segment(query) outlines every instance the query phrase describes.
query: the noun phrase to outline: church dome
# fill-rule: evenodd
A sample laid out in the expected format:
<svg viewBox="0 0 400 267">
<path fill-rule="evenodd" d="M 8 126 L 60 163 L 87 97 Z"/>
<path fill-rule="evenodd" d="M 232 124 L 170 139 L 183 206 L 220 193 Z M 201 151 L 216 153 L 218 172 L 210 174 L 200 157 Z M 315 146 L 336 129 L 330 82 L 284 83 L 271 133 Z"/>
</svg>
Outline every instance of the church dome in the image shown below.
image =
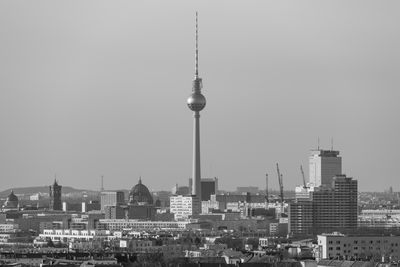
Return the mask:
<svg viewBox="0 0 400 267">
<path fill-rule="evenodd" d="M 18 206 L 18 201 L 19 203 L 18 197 L 14 194 L 13 189 L 10 194 L 7 198 L 4 204 L 4 207 L 7 208 L 17 208 Z"/>
<path fill-rule="evenodd" d="M 129 198 L 129 204 L 133 205 L 138 204 L 153 204 L 153 200 L 152 196 L 147 187 L 143 184 L 142 183 L 141 179 L 140 177 L 138 184 L 133 187 L 130 193 Z"/>
</svg>

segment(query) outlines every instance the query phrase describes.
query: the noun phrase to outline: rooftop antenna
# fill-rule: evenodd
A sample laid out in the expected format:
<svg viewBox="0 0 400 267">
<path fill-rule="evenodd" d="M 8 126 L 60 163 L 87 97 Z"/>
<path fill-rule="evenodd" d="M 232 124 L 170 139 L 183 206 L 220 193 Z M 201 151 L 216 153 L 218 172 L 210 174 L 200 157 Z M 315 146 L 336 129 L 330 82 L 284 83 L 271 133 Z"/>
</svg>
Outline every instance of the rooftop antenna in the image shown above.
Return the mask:
<svg viewBox="0 0 400 267">
<path fill-rule="evenodd" d="M 333 151 L 333 136 L 331 139 L 331 151 Z"/>
<path fill-rule="evenodd" d="M 198 13 L 196 10 L 196 23 L 195 40 L 195 78 L 198 78 Z"/>
<path fill-rule="evenodd" d="M 105 176 L 101 175 L 101 191 L 104 191 L 104 177 Z"/>
<path fill-rule="evenodd" d="M 320 138 L 318 136 L 318 150 L 320 150 Z"/>
</svg>

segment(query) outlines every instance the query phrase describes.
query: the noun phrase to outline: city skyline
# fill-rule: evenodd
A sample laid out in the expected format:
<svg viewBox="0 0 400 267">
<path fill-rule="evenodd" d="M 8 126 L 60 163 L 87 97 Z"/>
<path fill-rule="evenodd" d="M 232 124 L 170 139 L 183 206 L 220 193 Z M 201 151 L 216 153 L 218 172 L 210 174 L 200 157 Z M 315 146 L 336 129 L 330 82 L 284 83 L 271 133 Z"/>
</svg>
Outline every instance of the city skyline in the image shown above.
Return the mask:
<svg viewBox="0 0 400 267">
<path fill-rule="evenodd" d="M 236 2 L 203 3 L 157 2 L 145 3 L 89 1 L 80 3 L 80 9 L 67 2 L 43 1 L 21 5 L 17 0 L 0 2 L 0 40 L 2 44 L 0 52 L 0 120 L 2 124 L 0 157 L 2 164 L 0 175 L 3 190 L 13 187 L 51 185 L 55 172 L 61 185 L 91 189 L 100 188 L 102 174 L 105 189 L 132 188 L 140 176 L 148 187 L 154 190 L 169 189 L 176 184 L 185 185 L 192 172 L 192 118 L 185 104 L 193 74 L 193 17 L 197 10 L 200 16 L 200 75 L 205 78 L 204 92 L 207 96 L 207 108 L 202 113 L 201 141 L 202 147 L 202 177 L 218 177 L 220 188 L 230 190 L 239 186 L 254 185 L 265 189 L 265 172 L 269 173 L 270 189 L 279 189 L 274 165 L 278 162 L 284 176 L 285 191 L 303 183 L 298 165 L 303 165 L 308 178 L 308 158 L 311 149 L 316 149 L 319 137 L 321 149 L 330 149 L 333 137 L 335 150 L 339 150 L 343 159 L 343 173 L 358 180 L 359 191 L 382 191 L 390 186 L 398 192 L 396 154 L 400 147 L 400 124 L 397 117 L 400 113 L 399 70 L 400 19 L 397 14 L 400 3 L 388 1 L 386 5 L 372 2 L 322 2 L 312 1 L 283 3 L 267 2 L 258 5 Z"/>
</svg>

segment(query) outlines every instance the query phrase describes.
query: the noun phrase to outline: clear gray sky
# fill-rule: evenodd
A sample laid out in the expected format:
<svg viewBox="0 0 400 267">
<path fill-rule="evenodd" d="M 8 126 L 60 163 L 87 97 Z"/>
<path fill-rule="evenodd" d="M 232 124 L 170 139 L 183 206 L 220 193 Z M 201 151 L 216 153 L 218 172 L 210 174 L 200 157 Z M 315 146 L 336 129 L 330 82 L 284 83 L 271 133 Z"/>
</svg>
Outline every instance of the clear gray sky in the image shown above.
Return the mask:
<svg viewBox="0 0 400 267">
<path fill-rule="evenodd" d="M 300 164 L 308 171 L 309 150 L 316 147 L 319 136 L 323 148 L 330 149 L 330 138 L 334 137 L 334 148 L 341 151 L 345 173 L 359 180 L 359 190 L 383 190 L 391 186 L 399 191 L 400 111 L 400 1 L 118 1 L 28 1 L 2 0 L 0 6 L 0 189 L 23 186 L 49 185 L 57 174 L 60 184 L 81 188 L 99 189 L 101 175 L 105 176 L 105 187 L 111 189 L 133 187 L 141 174 L 144 183 L 152 190 L 169 189 L 176 183 L 186 185 L 192 169 L 192 114 L 186 105 L 194 73 L 194 29 L 195 11 L 199 11 L 200 73 L 204 83 L 203 92 L 209 102 L 201 115 L 202 177 L 219 177 L 221 189 L 230 189 L 248 185 L 264 187 L 265 172 L 270 173 L 271 187 L 277 188 L 275 165 L 279 161 L 287 190 L 301 183 Z"/>
</svg>

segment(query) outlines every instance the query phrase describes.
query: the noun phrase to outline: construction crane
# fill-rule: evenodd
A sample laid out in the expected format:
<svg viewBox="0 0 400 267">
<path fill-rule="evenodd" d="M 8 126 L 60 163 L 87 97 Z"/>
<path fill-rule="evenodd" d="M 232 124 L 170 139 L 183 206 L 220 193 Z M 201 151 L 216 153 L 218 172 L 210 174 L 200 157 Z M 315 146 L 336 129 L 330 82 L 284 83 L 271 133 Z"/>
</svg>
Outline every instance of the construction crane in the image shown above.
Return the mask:
<svg viewBox="0 0 400 267">
<path fill-rule="evenodd" d="M 303 170 L 302 165 L 300 165 L 300 169 L 302 174 L 303 182 L 303 187 L 306 188 L 307 187 L 306 182 L 305 175 Z"/>
<path fill-rule="evenodd" d="M 280 172 L 278 163 L 276 164 L 277 168 L 278 179 L 280 192 L 281 203 L 283 204 L 284 200 L 283 189 L 283 176 Z"/>
</svg>

